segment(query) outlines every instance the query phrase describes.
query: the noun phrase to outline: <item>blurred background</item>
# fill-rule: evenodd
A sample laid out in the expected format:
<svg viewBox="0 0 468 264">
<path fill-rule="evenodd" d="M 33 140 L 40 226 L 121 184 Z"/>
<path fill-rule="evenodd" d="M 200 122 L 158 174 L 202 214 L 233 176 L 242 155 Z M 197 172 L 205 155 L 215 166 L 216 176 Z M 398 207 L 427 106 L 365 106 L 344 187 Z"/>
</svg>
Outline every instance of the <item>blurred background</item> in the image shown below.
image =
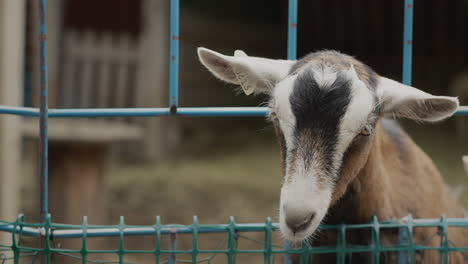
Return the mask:
<svg viewBox="0 0 468 264">
<path fill-rule="evenodd" d="M 88 215 L 91 224 L 114 224 L 124 214 L 129 224 L 152 224 L 155 215 L 161 215 L 164 223 L 190 223 L 193 215 L 198 215 L 201 223 L 225 223 L 231 214 L 240 222 L 263 222 L 266 216 L 276 218 L 281 176 L 278 147 L 271 127 L 264 118 L 208 117 L 161 117 L 155 118 L 50 119 L 50 210 L 55 222 L 80 223 L 82 215 Z M 169 0 L 49 0 L 49 104 L 51 108 L 156 107 L 168 107 L 169 17 Z M 258 106 L 267 99 L 263 97 L 246 97 L 233 91 L 237 87 L 216 81 L 201 65 L 196 56 L 196 47 L 202 46 L 229 54 L 240 48 L 250 55 L 277 58 L 286 58 L 287 22 L 287 0 L 181 0 L 180 65 L 180 106 Z M 372 1 L 313 0 L 299 1 L 298 56 L 322 49 L 335 49 L 354 56 L 371 66 L 380 74 L 401 80 L 403 21 L 403 1 Z M 468 0 L 437 1 L 427 0 L 415 2 L 413 86 L 434 94 L 458 96 L 465 106 L 468 101 Z M 19 0 L 0 0 L 0 103 L 4 105 L 38 107 L 37 1 Z M 25 213 L 30 221 L 38 221 L 37 137 L 39 120 L 9 116 L 0 116 L 0 219 L 14 220 L 18 213 Z M 460 157 L 468 152 L 468 117 L 455 117 L 432 126 L 401 121 L 414 139 L 431 156 L 466 206 L 468 202 L 467 178 Z"/>
</svg>

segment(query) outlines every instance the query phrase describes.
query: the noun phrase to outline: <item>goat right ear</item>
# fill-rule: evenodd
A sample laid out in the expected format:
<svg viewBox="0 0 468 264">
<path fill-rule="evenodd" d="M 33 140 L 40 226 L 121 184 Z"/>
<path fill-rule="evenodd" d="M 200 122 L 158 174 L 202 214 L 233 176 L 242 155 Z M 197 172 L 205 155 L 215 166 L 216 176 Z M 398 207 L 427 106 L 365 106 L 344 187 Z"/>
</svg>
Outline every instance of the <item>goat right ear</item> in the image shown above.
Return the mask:
<svg viewBox="0 0 468 264">
<path fill-rule="evenodd" d="M 411 119 L 419 121 L 434 122 L 442 120 L 449 117 L 455 113 L 459 105 L 459 100 L 455 97 L 439 96 L 435 96 L 422 91 L 410 86 L 405 85 L 390 79 L 380 77 L 378 91 L 380 95 L 381 104 L 383 113 Z"/>
<path fill-rule="evenodd" d="M 250 57 L 242 51 L 236 49 L 234 56 L 227 56 L 205 48 L 198 48 L 198 55 L 201 62 L 213 75 L 222 80 L 231 83 L 240 85 L 247 96 L 253 93 L 269 93 L 277 83 L 287 76 L 291 68 L 295 61 L 266 59 L 267 58 Z"/>
</svg>

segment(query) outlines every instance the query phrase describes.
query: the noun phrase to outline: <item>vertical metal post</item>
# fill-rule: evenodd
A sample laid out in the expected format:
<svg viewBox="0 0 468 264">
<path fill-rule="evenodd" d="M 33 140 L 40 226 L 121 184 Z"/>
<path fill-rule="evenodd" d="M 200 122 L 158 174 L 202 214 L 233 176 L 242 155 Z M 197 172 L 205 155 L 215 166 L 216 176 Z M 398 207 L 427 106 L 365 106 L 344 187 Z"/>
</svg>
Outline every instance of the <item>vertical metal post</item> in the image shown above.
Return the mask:
<svg viewBox="0 0 468 264">
<path fill-rule="evenodd" d="M 402 82 L 407 85 L 411 85 L 412 81 L 412 63 L 413 41 L 413 24 L 414 0 L 405 0 L 404 5 L 404 22 L 403 45 L 403 60 L 402 71 L 403 73 Z M 399 241 L 400 245 L 408 245 L 409 240 L 408 235 L 408 231 L 406 227 L 401 227 L 399 230 Z M 399 251 L 398 263 L 406 263 L 408 256 L 408 252 L 403 251 Z"/>
<path fill-rule="evenodd" d="M 292 254 L 286 253 L 284 257 L 284 264 L 292 264 L 292 260 L 291 255 Z M 284 249 L 288 251 L 289 251 L 294 249 L 292 244 L 290 244 L 292 243 L 286 240 L 284 244 Z"/>
<path fill-rule="evenodd" d="M 404 26 L 403 49 L 403 83 L 407 85 L 411 85 L 412 81 L 412 64 L 413 42 L 413 18 L 414 4 L 414 0 L 405 0 L 404 13 Z"/>
<path fill-rule="evenodd" d="M 342 225 L 341 223 L 340 228 L 337 232 L 338 233 L 338 237 L 336 246 L 337 246 L 339 250 L 337 256 L 337 263 L 345 263 L 346 259 L 346 250 L 345 252 L 346 244 L 346 227 L 343 223 Z"/>
<path fill-rule="evenodd" d="M 47 34 L 47 0 L 38 0 L 39 1 L 39 55 L 40 53 L 39 60 L 40 74 L 39 78 L 40 100 L 40 126 L 39 157 L 39 170 L 40 192 L 40 219 L 45 221 L 49 210 L 48 209 L 48 57 Z"/>
<path fill-rule="evenodd" d="M 45 223 L 46 235 L 48 232 L 48 209 L 48 60 L 47 25 L 47 0 L 37 0 L 39 3 L 39 81 L 40 114 L 39 149 L 39 173 L 40 195 L 40 218 Z M 41 259 L 41 263 L 50 263 L 50 259 L 49 242 L 45 236 L 41 241 L 41 247 L 44 248 L 44 259 Z"/>
<path fill-rule="evenodd" d="M 408 240 L 408 231 L 406 227 L 400 227 L 399 230 L 399 246 L 404 247 L 409 245 Z M 408 252 L 406 251 L 399 251 L 398 263 L 401 264 L 406 264 L 408 259 Z"/>
<path fill-rule="evenodd" d="M 156 220 L 155 223 L 154 228 L 156 232 L 156 245 L 154 255 L 155 253 L 156 260 L 156 264 L 160 264 L 161 262 L 161 223 L 160 216 L 156 216 Z"/>
<path fill-rule="evenodd" d="M 170 92 L 169 105 L 171 114 L 176 114 L 178 105 L 179 97 L 179 36 L 180 0 L 171 0 L 170 11 L 170 81 Z"/>
<path fill-rule="evenodd" d="M 236 263 L 237 243 L 238 235 L 236 231 L 236 226 L 235 219 L 232 215 L 229 220 L 228 237 L 228 250 L 227 254 L 228 260 L 227 264 L 232 264 Z"/>
<path fill-rule="evenodd" d="M 264 246 L 265 244 L 264 253 L 264 263 L 269 264 L 271 263 L 272 257 L 272 233 L 273 227 L 270 216 L 269 218 L 268 216 L 265 223 L 265 235 Z"/>
<path fill-rule="evenodd" d="M 194 216 L 193 218 L 192 229 L 193 227 L 192 236 L 192 263 L 197 263 L 198 261 L 199 248 L 198 241 L 198 228 L 199 230 L 198 220 L 197 216 Z"/>
<path fill-rule="evenodd" d="M 297 37 L 298 15 L 298 0 L 289 0 L 288 15 L 288 39 L 287 54 L 287 58 L 290 60 L 295 60 L 297 56 Z"/>
<path fill-rule="evenodd" d="M 168 260 L 168 264 L 176 264 L 177 262 L 177 256 L 175 251 L 177 250 L 177 229 L 171 229 L 170 232 L 170 236 L 169 247 L 172 252 L 171 253 Z"/>
</svg>

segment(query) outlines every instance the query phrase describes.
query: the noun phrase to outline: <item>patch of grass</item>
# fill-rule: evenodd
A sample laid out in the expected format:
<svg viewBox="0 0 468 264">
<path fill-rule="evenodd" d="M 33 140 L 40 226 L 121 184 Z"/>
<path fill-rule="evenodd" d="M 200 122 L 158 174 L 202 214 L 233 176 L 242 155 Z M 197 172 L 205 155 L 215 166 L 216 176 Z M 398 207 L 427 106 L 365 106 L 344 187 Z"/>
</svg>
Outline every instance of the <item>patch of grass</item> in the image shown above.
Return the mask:
<svg viewBox="0 0 468 264">
<path fill-rule="evenodd" d="M 190 223 L 193 215 L 199 215 L 202 223 L 225 223 L 232 214 L 240 222 L 263 222 L 266 216 L 275 216 L 279 200 L 281 173 L 278 147 L 270 137 L 269 142 L 259 142 L 252 144 L 252 138 L 243 143 L 238 142 L 237 147 L 227 149 L 220 143 L 216 151 L 211 152 L 207 149 L 204 154 L 198 154 L 194 156 L 186 156 L 174 161 L 159 164 L 155 166 L 112 166 L 109 173 L 107 195 L 108 204 L 111 209 L 112 219 L 117 219 L 118 215 L 125 215 L 129 223 L 147 224 L 154 219 L 154 215 L 161 215 L 164 222 Z"/>
</svg>

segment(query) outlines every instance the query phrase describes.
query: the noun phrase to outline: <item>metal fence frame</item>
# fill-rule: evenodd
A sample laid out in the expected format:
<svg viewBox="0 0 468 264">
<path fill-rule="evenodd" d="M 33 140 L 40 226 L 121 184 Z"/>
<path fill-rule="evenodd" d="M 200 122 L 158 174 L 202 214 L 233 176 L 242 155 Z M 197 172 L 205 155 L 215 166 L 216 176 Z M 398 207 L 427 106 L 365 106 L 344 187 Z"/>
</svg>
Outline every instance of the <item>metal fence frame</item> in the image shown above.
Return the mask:
<svg viewBox="0 0 468 264">
<path fill-rule="evenodd" d="M 328 253 L 337 253 L 339 263 L 344 263 L 346 255 L 354 252 L 372 252 L 374 263 L 380 263 L 380 253 L 390 251 L 400 252 L 399 263 L 407 263 L 408 257 L 411 264 L 415 262 L 415 250 L 439 250 L 441 263 L 448 263 L 450 251 L 467 251 L 468 247 L 451 247 L 447 234 L 448 227 L 461 227 L 468 228 L 468 221 L 464 219 L 425 219 L 413 220 L 410 215 L 405 222 L 399 221 L 379 222 L 376 216 L 370 224 L 353 225 L 321 226 L 321 229 L 337 229 L 339 239 L 337 247 L 321 248 L 313 248 L 304 243 L 301 248 L 293 249 L 288 243 L 284 249 L 276 250 L 271 248 L 271 233 L 278 229 L 278 225 L 269 219 L 263 224 L 236 224 L 232 217 L 228 225 L 199 225 L 196 216 L 191 226 L 171 225 L 162 225 L 158 217 L 153 226 L 127 226 L 122 218 L 120 224 L 115 226 L 89 226 L 85 217 L 82 225 L 64 225 L 52 223 L 49 213 L 48 196 L 48 118 L 123 117 L 148 117 L 177 115 L 188 116 L 265 116 L 268 112 L 266 107 L 179 107 L 179 32 L 180 0 L 171 0 L 170 15 L 170 61 L 169 106 L 165 108 L 121 108 L 81 109 L 48 109 L 48 57 L 47 34 L 47 0 L 39 0 L 39 17 L 40 81 L 39 85 L 40 95 L 40 108 L 0 106 L 0 114 L 6 114 L 35 117 L 39 117 L 40 131 L 39 179 L 40 183 L 40 212 L 43 222 L 39 224 L 27 224 L 22 215 L 13 223 L 0 221 L 0 231 L 12 232 L 12 246 L 0 246 L 0 251 L 13 250 L 15 263 L 18 263 L 21 252 L 34 252 L 46 255 L 46 263 L 50 263 L 50 254 L 62 252 L 77 253 L 82 255 L 83 263 L 87 263 L 87 253 L 112 253 L 119 254 L 119 263 L 123 263 L 123 254 L 146 253 L 156 254 L 156 263 L 162 263 L 159 257 L 163 252 L 172 254 L 166 263 L 178 263 L 174 254 L 187 253 L 192 254 L 192 262 L 197 262 L 197 255 L 201 253 L 220 253 L 227 254 L 229 263 L 234 263 L 235 253 L 259 253 L 264 254 L 265 263 L 270 263 L 271 255 L 281 253 L 286 254 L 285 263 L 290 263 L 289 254 L 301 254 L 301 263 L 307 263 L 309 254 Z M 161 234 L 193 233 L 193 249 L 188 251 L 176 250 L 177 238 L 173 238 L 175 247 L 167 252 L 161 249 L 159 245 L 152 251 L 130 251 L 124 249 L 123 241 L 117 251 L 95 252 L 87 250 L 86 237 L 126 236 L 131 235 L 155 235 L 160 243 Z M 414 4 L 413 0 L 404 0 L 403 76 L 403 83 L 411 85 L 413 30 L 413 16 Z M 216 250 L 202 251 L 197 248 L 197 233 L 229 232 L 229 248 L 225 250 Z M 289 0 L 288 21 L 288 36 L 287 59 L 296 59 L 297 48 L 298 0 Z M 234 246 L 237 232 L 265 232 L 265 248 L 261 250 L 236 250 Z M 440 247 L 429 247 L 413 244 L 413 231 L 414 227 L 437 227 L 442 238 Z M 347 229 L 368 228 L 372 229 L 372 245 L 365 248 L 347 246 L 345 236 Z M 78 251 L 57 249 L 49 244 L 52 237 L 59 238 L 83 237 L 83 249 Z M 381 228 L 400 228 L 400 245 L 384 247 L 378 241 Z M 41 249 L 26 248 L 19 245 L 17 236 L 42 237 L 45 244 Z M 462 106 L 455 115 L 468 115 L 468 106 Z"/>
<path fill-rule="evenodd" d="M 279 254 L 284 255 L 284 264 L 292 264 L 291 255 L 299 255 L 299 263 L 304 264 L 308 263 L 313 256 L 321 254 L 337 254 L 337 264 L 346 264 L 346 258 L 353 254 L 366 253 L 371 255 L 372 263 L 381 263 L 384 259 L 383 255 L 389 252 L 398 253 L 398 264 L 415 263 L 417 252 L 429 250 L 438 250 L 440 263 L 449 264 L 451 252 L 463 252 L 468 260 L 468 246 L 461 246 L 452 244 L 449 237 L 448 231 L 450 227 L 463 228 L 468 228 L 468 221 L 464 219 L 448 219 L 444 217 L 437 219 L 413 219 L 410 215 L 401 220 L 387 221 L 379 221 L 375 215 L 370 223 L 350 225 L 343 224 L 337 225 L 321 225 L 320 230 L 333 230 L 337 235 L 337 246 L 328 246 L 312 247 L 307 242 L 295 248 L 289 242 L 282 246 L 272 244 L 272 233 L 280 228 L 277 223 L 273 223 L 269 217 L 264 223 L 250 224 L 239 224 L 231 217 L 228 224 L 204 225 L 198 223 L 198 219 L 195 215 L 192 225 L 181 225 L 175 224 L 163 225 L 158 215 L 153 225 L 145 226 L 134 226 L 125 224 L 125 219 L 121 217 L 119 224 L 105 226 L 89 225 L 85 216 L 81 225 L 58 224 L 52 222 L 50 215 L 47 215 L 44 223 L 32 224 L 26 222 L 24 216 L 20 215 L 15 222 L 11 223 L 0 221 L 0 231 L 12 233 L 12 245 L 0 245 L 0 263 L 9 259 L 14 260 L 15 264 L 19 263 L 19 258 L 45 256 L 45 263 L 56 263 L 51 261 L 53 254 L 79 258 L 83 264 L 90 263 L 117 263 L 126 264 L 124 257 L 133 254 L 149 254 L 154 255 L 156 264 L 196 263 L 209 262 L 204 259 L 198 259 L 199 254 L 213 254 L 209 257 L 213 258 L 220 254 L 226 255 L 229 264 L 235 263 L 237 254 L 262 254 L 265 264 L 274 263 L 274 256 Z M 226 248 L 220 248 L 205 250 L 199 249 L 199 236 L 203 233 L 227 233 Z M 133 250 L 127 249 L 124 241 L 124 237 L 148 235 L 154 236 L 156 247 L 150 250 Z M 432 228 L 437 228 L 432 238 L 440 238 L 440 246 L 430 246 L 423 244 L 415 244 L 413 240 L 413 232 L 415 228 Z M 113 250 L 93 250 L 88 248 L 88 239 L 95 237 L 119 237 L 119 247 Z M 371 231 L 369 245 L 354 245 L 346 242 L 347 230 L 366 229 Z M 381 231 L 390 229 L 399 229 L 399 241 L 393 245 L 382 245 L 380 241 Z M 63 249 L 54 245 L 52 241 L 69 238 L 81 238 L 82 244 L 81 249 Z M 187 250 L 181 250 L 177 248 L 178 240 L 177 234 L 192 234 L 192 248 Z M 238 249 L 237 245 L 240 238 L 248 239 L 262 245 L 263 249 Z M 41 238 L 45 244 L 40 248 L 35 248 L 22 245 L 22 237 L 30 237 Z M 108 261 L 93 261 L 87 257 L 91 254 L 113 254 L 118 256 L 118 262 Z M 253 232 L 259 232 L 264 233 L 264 240 L 251 239 L 244 234 Z M 169 236 L 169 249 L 163 249 L 161 242 L 164 235 Z M 177 254 L 191 254 L 191 260 L 177 260 Z M 2 252 L 13 251 L 14 256 L 9 258 L 2 258 Z M 163 254 L 170 255 L 165 259 L 160 259 Z"/>
</svg>

